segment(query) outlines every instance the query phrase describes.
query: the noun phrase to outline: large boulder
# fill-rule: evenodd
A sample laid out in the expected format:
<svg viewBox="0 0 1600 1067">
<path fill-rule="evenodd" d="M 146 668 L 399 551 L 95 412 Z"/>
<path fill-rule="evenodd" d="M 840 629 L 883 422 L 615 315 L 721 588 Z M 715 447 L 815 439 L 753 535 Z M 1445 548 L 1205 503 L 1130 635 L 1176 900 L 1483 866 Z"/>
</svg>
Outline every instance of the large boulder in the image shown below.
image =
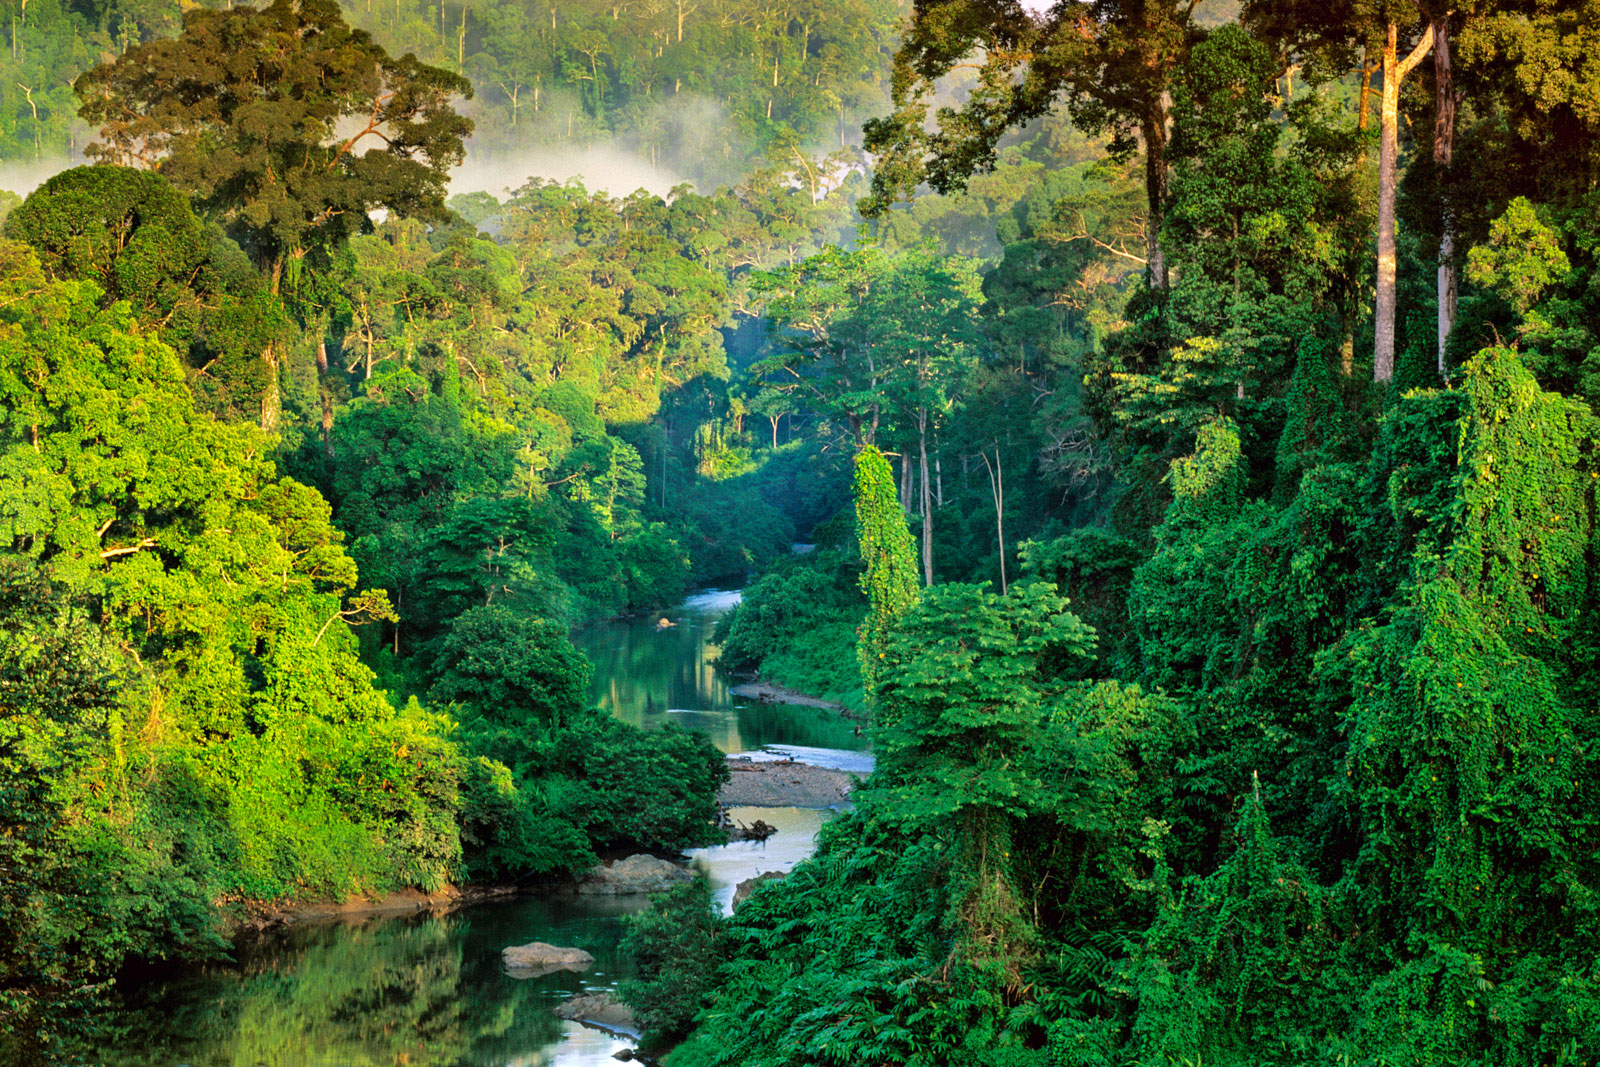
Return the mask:
<svg viewBox="0 0 1600 1067">
<path fill-rule="evenodd" d="M 576 996 L 554 1007 L 552 1011 L 559 1018 L 580 1022 L 612 1031 L 637 1034 L 638 1028 L 632 1011 L 629 1007 L 605 993 L 595 993 Z"/>
<path fill-rule="evenodd" d="M 542 942 L 534 942 L 525 945 L 506 947 L 502 953 L 502 961 L 505 968 L 517 977 L 535 977 L 561 970 L 579 972 L 586 969 L 594 963 L 594 956 L 581 949 L 557 946 Z"/>
<path fill-rule="evenodd" d="M 661 892 L 694 878 L 692 873 L 679 865 L 645 854 L 637 854 L 611 864 L 593 867 L 578 884 L 578 893 L 593 895 L 625 895 Z"/>
<path fill-rule="evenodd" d="M 756 886 L 767 881 L 783 879 L 786 875 L 782 872 L 764 872 L 752 878 L 739 882 L 736 887 L 732 905 L 736 908 L 752 894 Z"/>
</svg>

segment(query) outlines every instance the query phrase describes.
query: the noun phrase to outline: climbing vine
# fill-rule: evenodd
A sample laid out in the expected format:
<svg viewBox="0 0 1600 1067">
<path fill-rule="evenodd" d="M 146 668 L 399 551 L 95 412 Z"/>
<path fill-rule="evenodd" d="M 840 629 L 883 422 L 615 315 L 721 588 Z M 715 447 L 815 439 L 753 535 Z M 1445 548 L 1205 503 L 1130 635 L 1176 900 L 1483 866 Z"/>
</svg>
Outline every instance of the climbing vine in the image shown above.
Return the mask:
<svg viewBox="0 0 1600 1067">
<path fill-rule="evenodd" d="M 895 489 L 893 473 L 885 457 L 870 444 L 856 456 L 854 490 L 860 551 L 866 568 L 860 583 L 869 600 L 869 612 L 859 632 L 857 648 L 864 688 L 870 706 L 874 701 L 888 633 L 895 620 L 917 601 L 919 590 L 916 554 Z"/>
</svg>

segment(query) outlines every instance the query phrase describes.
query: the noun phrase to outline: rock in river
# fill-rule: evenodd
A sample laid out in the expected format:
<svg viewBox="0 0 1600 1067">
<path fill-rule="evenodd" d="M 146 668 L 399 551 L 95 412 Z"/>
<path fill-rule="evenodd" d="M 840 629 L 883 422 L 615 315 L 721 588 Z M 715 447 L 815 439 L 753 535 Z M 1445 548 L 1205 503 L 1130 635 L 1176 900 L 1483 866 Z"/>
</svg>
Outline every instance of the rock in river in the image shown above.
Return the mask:
<svg viewBox="0 0 1600 1067">
<path fill-rule="evenodd" d="M 560 970 L 581 971 L 594 964 L 594 957 L 588 952 L 575 948 L 557 946 L 542 942 L 535 942 L 524 945 L 507 947 L 502 952 L 503 966 L 516 977 L 537 977 Z"/>
<path fill-rule="evenodd" d="M 616 1032 L 637 1033 L 637 1025 L 631 1009 L 626 1005 L 613 999 L 606 992 L 576 996 L 553 1008 L 553 1013 L 560 1018 L 582 1022 Z"/>
<path fill-rule="evenodd" d="M 673 863 L 645 854 L 637 854 L 607 865 L 596 866 L 589 871 L 578 885 L 578 893 L 592 895 L 623 895 L 662 892 L 682 882 L 692 880 L 693 876 L 689 871 Z"/>
<path fill-rule="evenodd" d="M 732 903 L 735 908 L 750 896 L 757 885 L 763 882 L 782 879 L 786 876 L 784 872 L 763 872 L 752 878 L 739 882 L 736 887 Z"/>
</svg>

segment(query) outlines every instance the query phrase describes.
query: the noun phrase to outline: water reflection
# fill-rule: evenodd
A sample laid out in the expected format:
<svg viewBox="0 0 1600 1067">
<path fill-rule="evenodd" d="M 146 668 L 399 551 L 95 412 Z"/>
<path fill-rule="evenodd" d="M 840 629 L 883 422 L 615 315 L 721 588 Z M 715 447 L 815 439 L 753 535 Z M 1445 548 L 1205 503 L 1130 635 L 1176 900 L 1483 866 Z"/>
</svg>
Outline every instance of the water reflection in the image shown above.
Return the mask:
<svg viewBox="0 0 1600 1067">
<path fill-rule="evenodd" d="M 730 817 L 748 826 L 758 818 L 778 828 L 778 833 L 764 842 L 745 841 L 688 852 L 695 867 L 707 872 L 713 885 L 715 898 L 725 914 L 731 912 L 733 899 L 738 883 L 768 872 L 787 873 L 814 851 L 816 835 L 823 825 L 839 814 L 838 810 L 788 807 L 734 807 L 729 810 Z"/>
<path fill-rule="evenodd" d="M 596 898 L 562 895 L 488 904 L 449 916 L 386 917 L 297 928 L 241 946 L 236 964 L 203 967 L 166 981 L 123 985 L 124 1008 L 100 1048 L 85 1058 L 112 1067 L 332 1067 L 494 1067 L 544 1065 L 607 1067 L 631 1041 L 554 1018 L 550 1008 L 578 992 L 612 991 L 629 970 L 619 951 L 623 915 L 647 904 L 641 898 Z M 733 808 L 731 815 L 747 824 L 760 817 L 779 828 L 767 842 L 742 842 L 690 852 L 694 864 L 708 872 L 723 910 L 729 911 L 737 883 L 769 871 L 786 873 L 812 852 L 816 833 L 837 811 L 800 808 Z M 500 967 L 501 948 L 535 940 L 584 948 L 597 958 L 585 973 L 558 972 L 536 978 L 514 978 Z"/>
<path fill-rule="evenodd" d="M 612 991 L 627 970 L 618 950 L 624 913 L 646 905 L 643 899 L 558 896 L 482 905 L 452 916 L 389 917 L 300 928 L 240 947 L 236 964 L 205 966 L 165 980 L 120 984 L 124 1006 L 100 1044 L 81 1058 L 113 1067 L 360 1067 L 401 1064 L 411 1067 L 609 1067 L 632 1042 L 555 1018 L 549 1009 L 579 991 Z M 695 596 L 668 615 L 677 625 L 656 631 L 654 619 L 608 625 L 583 634 L 579 642 L 595 663 L 595 700 L 625 720 L 650 729 L 671 721 L 707 732 L 724 751 L 744 751 L 771 744 L 830 749 L 862 749 L 852 724 L 830 711 L 734 700 L 715 670 L 711 631 L 717 617 L 737 602 L 737 592 Z M 815 833 L 835 812 L 792 808 L 742 808 L 732 813 L 747 824 L 760 817 L 780 828 L 766 843 L 745 842 L 696 851 L 691 857 L 708 871 L 725 909 L 738 882 L 768 871 L 786 872 L 813 850 Z M 597 963 L 582 975 L 564 971 L 529 979 L 512 978 L 500 966 L 501 948 L 535 940 L 584 948 Z M 812 758 L 851 761 L 860 757 L 837 753 Z"/>
<path fill-rule="evenodd" d="M 186 1064 L 214 1067 L 359 1067 L 403 1063 L 415 1067 L 560 1063 L 574 1067 L 598 1067 L 631 1042 L 555 1019 L 550 1008 L 579 990 L 609 990 L 626 973 L 619 951 L 620 914 L 643 905 L 643 900 L 523 899 L 444 917 L 386 918 L 297 929 L 241 949 L 237 966 L 208 966 L 177 979 L 124 989 L 127 1009 L 115 1026 L 108 1047 L 94 1058 L 113 1067 Z M 538 939 L 586 948 L 597 964 L 584 975 L 562 972 L 531 979 L 516 979 L 501 970 L 501 948 Z"/>
<path fill-rule="evenodd" d="M 723 752 L 739 752 L 774 744 L 857 750 L 867 747 L 855 724 L 831 710 L 759 702 L 730 695 L 728 680 L 714 669 L 718 648 L 711 639 L 717 619 L 739 602 L 738 591 L 710 591 L 693 596 L 665 614 L 605 624 L 580 633 L 574 640 L 594 664 L 591 699 L 620 719 L 649 730 L 670 723 L 706 733 Z M 666 618 L 673 625 L 660 628 L 659 619 Z"/>
</svg>

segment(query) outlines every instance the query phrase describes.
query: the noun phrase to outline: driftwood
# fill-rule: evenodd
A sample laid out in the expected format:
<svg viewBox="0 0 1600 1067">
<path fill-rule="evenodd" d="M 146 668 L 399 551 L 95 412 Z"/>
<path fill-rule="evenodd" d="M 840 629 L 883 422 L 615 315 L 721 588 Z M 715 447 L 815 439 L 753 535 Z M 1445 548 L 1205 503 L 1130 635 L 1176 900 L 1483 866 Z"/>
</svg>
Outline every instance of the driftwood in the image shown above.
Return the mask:
<svg viewBox="0 0 1600 1067">
<path fill-rule="evenodd" d="M 730 841 L 764 841 L 777 832 L 778 828 L 760 819 L 756 819 L 752 825 L 746 825 L 731 817 L 725 805 L 718 805 L 715 825 L 726 831 Z"/>
</svg>

